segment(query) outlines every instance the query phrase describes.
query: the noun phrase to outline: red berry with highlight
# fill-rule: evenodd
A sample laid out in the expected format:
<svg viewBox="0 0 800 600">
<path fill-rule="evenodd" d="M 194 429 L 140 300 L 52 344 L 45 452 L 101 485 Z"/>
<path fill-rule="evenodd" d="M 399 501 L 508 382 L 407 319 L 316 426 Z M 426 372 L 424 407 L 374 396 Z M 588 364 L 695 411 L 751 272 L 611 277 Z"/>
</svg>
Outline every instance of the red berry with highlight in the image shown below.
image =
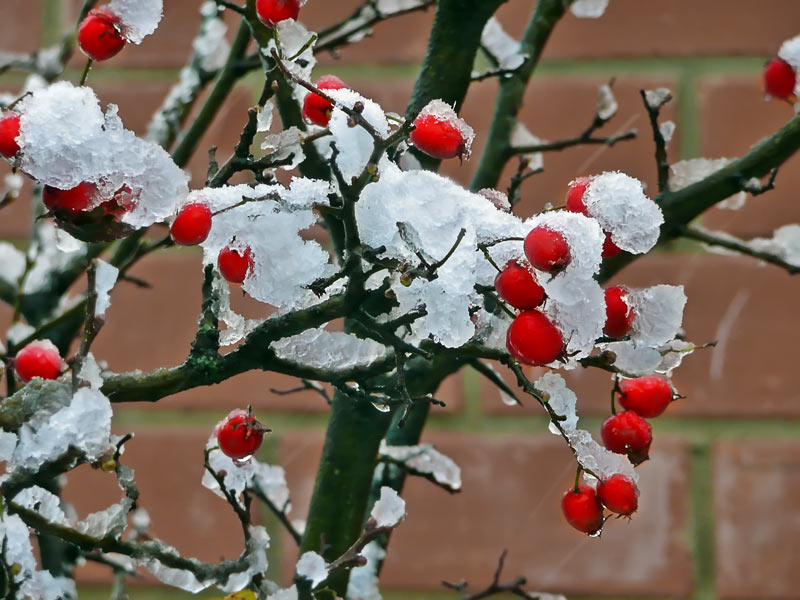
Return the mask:
<svg viewBox="0 0 800 600">
<path fill-rule="evenodd" d="M 544 226 L 540 226 L 533 229 L 526 237 L 524 243 L 524 250 L 528 259 L 535 268 L 547 272 L 554 273 L 562 270 L 570 263 L 570 252 L 568 243 L 562 234 Z"/>
<path fill-rule="evenodd" d="M 300 4 L 299 0 L 257 0 L 256 5 L 256 12 L 260 21 L 269 27 L 274 27 L 278 22 L 289 19 L 297 19 L 300 11 Z"/>
<path fill-rule="evenodd" d="M 622 251 L 613 241 L 610 233 L 606 232 L 603 246 L 601 255 L 603 259 L 613 257 L 617 255 Z"/>
<path fill-rule="evenodd" d="M 93 202 L 98 191 L 96 185 L 92 183 L 84 182 L 77 186 L 68 190 L 63 190 L 50 186 L 43 187 L 43 202 L 48 210 L 54 213 L 64 213 L 70 215 L 75 215 L 87 209 Z"/>
<path fill-rule="evenodd" d="M 331 103 L 327 100 L 315 93 L 311 92 L 305 96 L 302 111 L 302 115 L 304 119 L 314 124 L 322 126 L 327 126 L 330 120 L 333 107 Z M 324 75 L 316 82 L 316 87 L 320 90 L 331 90 L 346 89 L 347 85 L 339 78 L 333 75 Z"/>
<path fill-rule="evenodd" d="M 561 504 L 563 513 L 568 523 L 577 530 L 589 534 L 593 534 L 600 530 L 603 524 L 603 509 L 595 489 L 585 484 L 580 484 L 578 489 L 571 488 L 564 494 Z"/>
<path fill-rule="evenodd" d="M 648 458 L 648 454 L 652 439 L 652 429 L 648 422 L 633 411 L 627 411 L 614 415 L 605 420 L 601 427 L 601 435 L 607 449 L 615 453 L 627 455 L 633 464 L 639 464 Z"/>
<path fill-rule="evenodd" d="M 221 451 L 230 458 L 237 460 L 245 460 L 254 455 L 262 443 L 264 433 L 268 431 L 255 417 L 251 412 L 239 409 L 231 412 L 224 420 L 217 424 L 214 431 Z"/>
<path fill-rule="evenodd" d="M 206 240 L 210 231 L 212 224 L 212 215 L 208 206 L 202 203 L 191 203 L 181 208 L 176 217 L 171 227 L 170 232 L 172 238 L 178 245 L 190 246 L 199 244 Z"/>
<path fill-rule="evenodd" d="M 622 380 L 619 385 L 620 391 L 619 402 L 625 409 L 633 411 L 642 417 L 651 418 L 660 416 L 672 401 L 674 396 L 673 388 L 665 375 L 655 374 L 647 376 Z"/>
<path fill-rule="evenodd" d="M 587 209 L 583 200 L 585 193 L 591 181 L 590 177 L 580 177 L 571 182 L 569 186 L 566 198 L 566 209 L 571 212 L 587 215 Z"/>
<path fill-rule="evenodd" d="M 415 129 L 410 133 L 410 138 L 415 147 L 432 157 L 442 160 L 463 156 L 466 152 L 467 143 L 461 130 L 454 123 L 431 114 L 422 114 L 415 119 L 414 124 Z"/>
<path fill-rule="evenodd" d="M 515 261 L 510 261 L 503 270 L 495 279 L 495 287 L 500 297 L 515 308 L 522 310 L 534 309 L 541 304 L 545 296 L 544 290 L 538 283 L 529 269 Z"/>
<path fill-rule="evenodd" d="M 105 8 L 91 10 L 89 14 L 81 23 L 78 32 L 78 43 L 84 54 L 94 61 L 103 61 L 111 58 L 120 52 L 126 44 L 126 40 L 122 34 L 120 21 L 118 17 Z"/>
<path fill-rule="evenodd" d="M 606 508 L 620 515 L 629 516 L 637 510 L 638 506 L 638 496 L 639 492 L 637 486 L 628 478 L 621 474 L 617 473 L 599 483 L 597 489 L 597 494 L 600 501 Z"/>
<path fill-rule="evenodd" d="M 554 362 L 564 354 L 565 346 L 562 334 L 546 316 L 537 310 L 530 310 L 522 313 L 516 317 L 510 326 L 507 333 L 507 348 L 510 354 L 522 363 L 533 365 L 546 365 Z"/>
<path fill-rule="evenodd" d="M 763 75 L 765 93 L 772 97 L 782 99 L 789 99 L 794 93 L 797 81 L 797 74 L 794 68 L 786 61 L 778 57 L 774 57 L 765 64 Z"/>
<path fill-rule="evenodd" d="M 606 336 L 614 338 L 622 338 L 630 333 L 635 315 L 632 305 L 630 303 L 628 289 L 622 286 L 615 286 L 605 289 L 606 317 L 606 322 L 603 330 Z"/>
<path fill-rule="evenodd" d="M 6 158 L 12 158 L 19 152 L 20 148 L 16 138 L 20 135 L 20 114 L 8 111 L 10 112 L 4 112 L 0 118 L 0 154 Z"/>
<path fill-rule="evenodd" d="M 218 259 L 218 267 L 223 277 L 230 283 L 243 283 L 254 266 L 253 254 L 249 246 L 243 250 L 235 249 L 230 246 L 226 246 L 220 253 Z"/>
<path fill-rule="evenodd" d="M 36 377 L 52 380 L 58 377 L 62 369 L 62 360 L 58 350 L 54 344 L 48 340 L 41 340 L 32 342 L 19 351 L 14 360 L 14 368 L 19 379 L 26 383 Z"/>
</svg>

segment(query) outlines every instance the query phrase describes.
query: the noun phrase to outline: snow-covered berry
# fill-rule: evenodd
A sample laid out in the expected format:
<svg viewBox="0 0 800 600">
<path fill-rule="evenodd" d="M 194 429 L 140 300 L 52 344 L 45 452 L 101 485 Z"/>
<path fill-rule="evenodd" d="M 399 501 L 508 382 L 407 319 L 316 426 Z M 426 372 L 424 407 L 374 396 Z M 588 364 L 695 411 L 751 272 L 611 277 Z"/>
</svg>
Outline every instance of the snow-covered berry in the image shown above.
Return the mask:
<svg viewBox="0 0 800 600">
<path fill-rule="evenodd" d="M 619 402 L 625 409 L 633 411 L 642 417 L 653 418 L 661 415 L 674 398 L 673 388 L 665 375 L 655 374 L 636 378 L 622 380 L 619 385 L 620 391 Z"/>
<path fill-rule="evenodd" d="M 224 420 L 217 424 L 214 431 L 221 451 L 230 458 L 237 460 L 245 460 L 253 456 L 261 445 L 264 433 L 268 431 L 255 417 L 250 410 L 235 409 Z"/>
<path fill-rule="evenodd" d="M 495 287 L 500 297 L 515 308 L 522 310 L 529 310 L 538 307 L 544 299 L 545 295 L 544 289 L 539 285 L 530 269 L 516 261 L 510 261 L 495 279 Z"/>
<path fill-rule="evenodd" d="M 588 177 L 581 177 L 572 181 L 568 186 L 568 191 L 566 197 L 566 208 L 568 211 L 588 215 L 586 207 L 583 198 L 587 188 L 592 180 Z"/>
<path fill-rule="evenodd" d="M 510 326 L 507 333 L 507 348 L 510 354 L 522 363 L 534 365 L 546 365 L 554 362 L 564 354 L 565 346 L 562 334 L 550 320 L 538 310 L 531 310 L 522 313 L 516 317 Z"/>
<path fill-rule="evenodd" d="M 648 458 L 648 454 L 652 439 L 652 428 L 647 421 L 631 410 L 627 410 L 612 416 L 605 420 L 601 427 L 601 435 L 607 449 L 615 453 L 627 455 L 633 464 L 639 464 Z"/>
<path fill-rule="evenodd" d="M 433 100 L 422 110 L 414 121 L 414 129 L 410 135 L 411 142 L 421 151 L 428 155 L 441 160 L 453 158 L 469 158 L 470 149 L 474 136 L 473 130 L 464 120 L 459 118 L 451 106 L 440 100 Z"/>
<path fill-rule="evenodd" d="M 243 283 L 254 266 L 254 262 L 252 250 L 246 246 L 243 251 L 229 245 L 224 248 L 219 254 L 218 261 L 218 268 L 223 277 L 230 283 Z"/>
<path fill-rule="evenodd" d="M 176 217 L 170 229 L 170 233 L 173 240 L 179 245 L 190 246 L 199 244 L 206 240 L 210 231 L 212 223 L 212 215 L 211 211 L 207 205 L 202 203 L 191 203 L 181 208 Z"/>
<path fill-rule="evenodd" d="M 71 215 L 75 215 L 89 208 L 92 204 L 97 193 L 97 187 L 94 183 L 83 182 L 77 186 L 67 190 L 63 190 L 50 186 L 44 186 L 42 194 L 43 203 L 48 210 L 54 213 L 63 213 Z"/>
<path fill-rule="evenodd" d="M 0 154 L 6 158 L 12 158 L 19 152 L 20 148 L 17 139 L 20 134 L 20 114 L 6 110 L 0 117 Z"/>
<path fill-rule="evenodd" d="M 327 126 L 330 120 L 333 109 L 333 105 L 327 100 L 315 93 L 311 92 L 305 96 L 302 111 L 302 115 L 304 119 L 314 124 L 322 126 Z M 316 83 L 317 88 L 322 91 L 331 90 L 346 89 L 347 85 L 339 78 L 333 75 L 322 75 Z"/>
<path fill-rule="evenodd" d="M 81 23 L 78 30 L 78 43 L 83 53 L 94 61 L 103 61 L 111 58 L 120 52 L 126 44 L 126 40 L 122 33 L 120 18 L 107 8 L 99 8 L 91 11 Z"/>
<path fill-rule="evenodd" d="M 547 227 L 539 226 L 530 231 L 524 242 L 524 250 L 527 258 L 536 269 L 551 273 L 556 273 L 564 269 L 570 263 L 570 249 L 565 237 L 560 233 Z"/>
<path fill-rule="evenodd" d="M 636 484 L 627 477 L 621 474 L 617 473 L 602 481 L 598 484 L 597 493 L 600 502 L 611 511 L 624 516 L 629 516 L 637 510 L 638 506 L 638 496 L 639 492 Z"/>
<path fill-rule="evenodd" d="M 788 99 L 793 95 L 797 81 L 797 74 L 794 68 L 786 61 L 779 57 L 773 57 L 765 64 L 763 75 L 765 93 L 769 96 L 780 99 Z"/>
<path fill-rule="evenodd" d="M 36 377 L 53 380 L 58 377 L 63 367 L 63 361 L 57 348 L 50 340 L 38 340 L 30 343 L 18 352 L 14 360 L 15 373 L 22 382 L 26 383 Z"/>
<path fill-rule="evenodd" d="M 627 288 L 623 286 L 614 286 L 605 289 L 606 317 L 606 321 L 603 331 L 606 336 L 613 338 L 620 338 L 628 335 L 631 331 L 635 314 L 633 307 L 629 298 L 629 293 Z"/>
<path fill-rule="evenodd" d="M 603 524 L 603 509 L 595 489 L 585 484 L 580 484 L 577 489 L 571 488 L 563 495 L 561 504 L 563 513 L 568 523 L 577 530 L 589 534 L 593 534 L 600 530 Z"/>
<path fill-rule="evenodd" d="M 279 22 L 289 19 L 297 19 L 299 14 L 301 4 L 299 0 L 257 0 L 256 5 L 256 12 L 260 21 L 269 27 L 273 27 Z"/>
<path fill-rule="evenodd" d="M 613 257 L 617 255 L 622 251 L 613 241 L 610 233 L 606 232 L 601 255 L 603 259 Z"/>
</svg>

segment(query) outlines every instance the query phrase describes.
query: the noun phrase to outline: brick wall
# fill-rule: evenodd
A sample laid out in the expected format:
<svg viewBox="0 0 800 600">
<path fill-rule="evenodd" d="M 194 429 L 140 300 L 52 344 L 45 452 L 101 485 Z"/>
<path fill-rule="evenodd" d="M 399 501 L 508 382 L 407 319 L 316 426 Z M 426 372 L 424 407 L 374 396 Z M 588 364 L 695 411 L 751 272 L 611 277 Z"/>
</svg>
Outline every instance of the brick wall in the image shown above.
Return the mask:
<svg viewBox="0 0 800 600">
<path fill-rule="evenodd" d="M 441 395 L 449 408 L 435 411 L 426 436 L 464 468 L 464 492 L 454 498 L 418 480 L 407 486 L 409 520 L 397 532 L 383 581 L 390 597 L 434 597 L 441 591 L 440 580 L 467 578 L 477 586 L 488 582 L 501 549 L 509 548 L 508 575 L 525 574 L 533 587 L 583 597 L 800 598 L 796 584 L 800 553 L 800 394 L 792 349 L 800 332 L 800 285 L 783 272 L 745 259 L 705 255 L 683 245 L 637 262 L 615 280 L 636 286 L 662 282 L 686 285 L 689 299 L 684 326 L 693 341 L 720 340 L 717 350 L 692 356 L 676 375 L 678 388 L 687 396 L 656 421 L 652 460 L 642 467 L 641 508 L 632 522 L 611 522 L 601 540 L 587 539 L 567 528 L 559 513 L 559 497 L 574 475 L 574 465 L 562 442 L 549 434 L 538 410 L 505 408 L 495 391 L 472 371 L 450 378 Z M 608 149 L 578 149 L 546 156 L 546 172 L 527 185 L 522 211 L 530 212 L 562 197 L 566 181 L 581 173 L 619 168 L 654 185 L 652 149 L 637 91 L 643 86 L 667 85 L 678 93 L 668 115 L 679 124 L 670 158 L 739 155 L 790 117 L 789 106 L 762 102 L 758 76 L 762 62 L 800 25 L 798 0 L 673 0 L 669 2 L 613 0 L 606 16 L 597 22 L 566 18 L 554 35 L 544 63 L 527 96 L 522 118 L 538 136 L 555 139 L 581 132 L 592 115 L 597 85 L 614 76 L 621 110 L 609 129 L 639 128 L 640 139 Z M 276 397 L 268 389 L 293 385 L 290 378 L 248 373 L 216 387 L 191 391 L 150 406 L 128 406 L 118 412 L 117 431 L 138 431 L 125 459 L 138 471 L 143 503 L 152 513 L 155 533 L 184 551 L 208 560 L 234 556 L 241 547 L 235 519 L 225 504 L 200 486 L 202 447 L 211 426 L 230 408 L 252 403 L 275 432 L 263 454 L 287 467 L 297 518 L 305 513 L 325 426 L 326 405 L 315 395 Z M 199 305 L 199 254 L 179 249 L 146 259 L 131 273 L 154 284 L 154 292 L 120 285 L 94 353 L 117 371 L 178 364 L 187 354 Z M 158 33 L 92 73 L 90 81 L 105 101 L 117 103 L 126 124 L 141 133 L 184 60 L 197 20 L 198 0 L 166 0 L 166 17 Z M 340 60 L 323 59 L 323 65 L 391 110 L 404 110 L 430 26 L 431 13 L 411 16 L 377 28 L 374 37 L 342 51 Z M 3 0 L 0 16 L 0 47 L 23 51 L 54 41 L 75 13 L 77 2 L 50 0 Z M 767 234 L 779 224 L 800 221 L 795 189 L 800 188 L 800 159 L 795 158 L 780 171 L 777 191 L 750 201 L 739 213 L 714 209 L 704 222 L 742 235 Z M 224 156 L 235 142 L 259 83 L 255 77 L 239 86 L 203 141 L 191 172 L 203 176 L 205 149 L 216 143 Z M 66 495 L 82 514 L 103 507 L 119 495 L 111 480 L 87 468 L 71 473 Z M 605 413 L 610 381 L 599 373 L 572 374 L 570 384 L 580 396 L 579 411 L 596 431 Z M 477 153 L 481 150 L 497 86 L 491 80 L 474 86 L 462 113 L 478 132 Z M 350 12 L 356 0 L 311 0 L 303 15 L 310 27 L 321 27 Z M 23 239 L 30 214 L 25 201 L 0 216 L 0 238 Z M 288 578 L 296 551 L 265 515 L 276 536 L 272 557 L 276 577 Z M 510 32 L 519 34 L 534 1 L 510 0 L 499 13 Z M 106 571 L 86 566 L 79 572 L 88 598 L 105 597 Z M 443 170 L 461 182 L 467 182 L 475 163 L 449 162 Z M 150 589 L 147 578 L 132 598 L 180 598 L 181 594 Z M 14 88 L 20 80 L 6 75 L 0 87 Z M 8 311 L 0 307 L 0 330 L 9 319 Z"/>
</svg>

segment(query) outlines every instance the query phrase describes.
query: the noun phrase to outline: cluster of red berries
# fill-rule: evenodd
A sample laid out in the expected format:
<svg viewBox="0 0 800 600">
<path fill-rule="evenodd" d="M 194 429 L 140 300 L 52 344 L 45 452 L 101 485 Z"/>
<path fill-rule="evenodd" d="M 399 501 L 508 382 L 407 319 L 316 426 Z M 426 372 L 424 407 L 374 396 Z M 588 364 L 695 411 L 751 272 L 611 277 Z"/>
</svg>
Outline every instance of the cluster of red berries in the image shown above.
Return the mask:
<svg viewBox="0 0 800 600">
<path fill-rule="evenodd" d="M 42 379 L 53 380 L 57 378 L 64 368 L 64 363 L 56 346 L 48 340 L 38 340 L 30 343 L 18 352 L 13 360 L 14 370 L 18 379 L 23 383 L 27 383 L 37 377 Z"/>
<path fill-rule="evenodd" d="M 93 61 L 105 61 L 115 56 L 123 49 L 127 42 L 122 30 L 122 24 L 119 17 L 106 7 L 101 7 L 90 11 L 86 18 L 80 23 L 77 37 L 79 46 L 83 53 Z"/>
<path fill-rule="evenodd" d="M 270 431 L 257 420 L 249 406 L 247 410 L 237 409 L 233 411 L 222 421 L 215 426 L 214 433 L 221 451 L 227 456 L 237 461 L 245 461 L 254 455 L 262 444 L 264 434 Z"/>
<path fill-rule="evenodd" d="M 569 184 L 566 200 L 566 209 L 570 212 L 583 214 L 590 217 L 584 200 L 587 189 L 591 181 L 591 177 L 581 177 L 576 179 Z M 605 239 L 602 251 L 602 258 L 610 258 L 619 254 L 621 250 L 613 241 L 609 232 L 605 232 Z"/>
<path fill-rule="evenodd" d="M 777 56 L 775 56 L 766 63 L 763 73 L 764 89 L 766 94 L 771 97 L 786 100 L 791 100 L 795 95 L 795 90 L 797 82 L 797 73 L 794 67 L 785 60 Z"/>
<path fill-rule="evenodd" d="M 601 435 L 607 449 L 615 453 L 626 455 L 633 464 L 637 465 L 647 459 L 652 440 L 652 428 L 645 418 L 659 417 L 676 397 L 669 381 L 665 376 L 656 374 L 622 381 L 619 385 L 619 402 L 626 410 L 608 418 L 601 426 Z M 603 507 L 621 516 L 630 516 L 638 508 L 638 490 L 634 482 L 623 474 L 616 474 L 599 482 L 597 488 L 583 484 L 568 490 L 562 498 L 562 510 L 568 523 L 581 532 L 593 534 L 599 531 L 604 521 Z"/>
</svg>

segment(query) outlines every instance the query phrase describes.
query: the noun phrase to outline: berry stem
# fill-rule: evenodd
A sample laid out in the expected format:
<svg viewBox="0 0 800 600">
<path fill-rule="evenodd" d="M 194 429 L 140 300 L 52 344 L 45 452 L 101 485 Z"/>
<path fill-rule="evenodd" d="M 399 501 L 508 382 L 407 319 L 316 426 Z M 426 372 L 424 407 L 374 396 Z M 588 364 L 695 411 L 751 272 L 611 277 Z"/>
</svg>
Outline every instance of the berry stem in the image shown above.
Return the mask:
<svg viewBox="0 0 800 600">
<path fill-rule="evenodd" d="M 91 69 L 93 61 L 90 57 L 87 62 L 81 77 L 79 85 L 84 86 L 88 77 L 89 72 Z"/>
<path fill-rule="evenodd" d="M 616 412 L 615 399 L 616 393 L 620 391 L 619 384 L 619 375 L 615 373 L 614 378 L 614 385 L 611 392 L 611 411 L 612 415 L 616 415 L 618 413 Z"/>
<path fill-rule="evenodd" d="M 576 493 L 580 491 L 580 477 L 583 471 L 583 467 L 579 464 L 577 467 L 575 479 L 574 484 L 574 490 Z"/>
</svg>

